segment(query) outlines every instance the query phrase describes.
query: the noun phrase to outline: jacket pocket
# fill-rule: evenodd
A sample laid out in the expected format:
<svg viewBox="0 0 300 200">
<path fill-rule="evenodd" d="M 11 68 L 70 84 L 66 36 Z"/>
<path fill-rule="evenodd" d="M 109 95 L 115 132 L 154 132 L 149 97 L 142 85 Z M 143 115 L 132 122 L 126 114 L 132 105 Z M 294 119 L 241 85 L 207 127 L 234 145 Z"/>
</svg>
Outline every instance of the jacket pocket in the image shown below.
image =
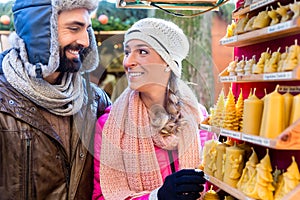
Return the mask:
<svg viewBox="0 0 300 200">
<path fill-rule="evenodd" d="M 31 199 L 32 192 L 31 181 L 32 180 L 31 173 L 31 169 L 32 135 L 29 131 L 15 130 L 6 130 L 0 129 L 0 188 L 1 200 L 11 199 L 20 200 L 18 199 L 27 200 Z"/>
<path fill-rule="evenodd" d="M 26 131 L 22 131 L 21 133 L 22 149 L 24 149 L 25 155 L 23 158 L 23 165 L 24 167 L 23 172 L 24 176 L 23 174 L 24 180 L 23 178 L 24 192 L 24 199 L 28 200 L 32 198 L 30 198 L 31 190 L 31 186 L 30 182 L 31 178 L 31 154 L 32 156 L 31 152 L 32 148 L 31 147 L 32 136 L 31 132 Z"/>
</svg>

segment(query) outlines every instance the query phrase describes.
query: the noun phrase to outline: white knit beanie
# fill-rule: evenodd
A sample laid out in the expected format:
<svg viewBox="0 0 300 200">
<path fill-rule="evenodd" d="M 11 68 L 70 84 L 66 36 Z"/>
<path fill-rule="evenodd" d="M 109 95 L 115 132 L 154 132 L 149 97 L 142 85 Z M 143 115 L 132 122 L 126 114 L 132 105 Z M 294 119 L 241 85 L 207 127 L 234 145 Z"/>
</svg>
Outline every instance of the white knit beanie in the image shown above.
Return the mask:
<svg viewBox="0 0 300 200">
<path fill-rule="evenodd" d="M 182 65 L 182 61 L 187 55 L 189 51 L 189 44 L 188 40 L 186 36 L 183 32 L 177 25 L 172 22 L 161 19 L 153 18 L 144 18 L 135 23 L 131 28 L 126 31 L 124 38 L 124 45 L 130 40 L 136 39 L 141 40 L 145 42 L 153 48 L 162 58 L 169 66 L 173 72 L 177 77 L 181 77 Z"/>
</svg>

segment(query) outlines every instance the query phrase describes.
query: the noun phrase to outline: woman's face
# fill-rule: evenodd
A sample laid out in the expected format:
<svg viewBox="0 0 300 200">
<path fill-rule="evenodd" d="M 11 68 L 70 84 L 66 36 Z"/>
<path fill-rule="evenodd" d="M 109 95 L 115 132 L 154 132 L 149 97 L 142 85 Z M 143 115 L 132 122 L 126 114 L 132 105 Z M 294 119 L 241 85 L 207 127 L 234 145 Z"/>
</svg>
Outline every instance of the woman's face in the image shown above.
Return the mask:
<svg viewBox="0 0 300 200">
<path fill-rule="evenodd" d="M 156 92 L 156 88 L 162 88 L 160 87 L 166 88 L 170 75 L 170 70 L 166 71 L 167 65 L 166 63 L 155 50 L 146 43 L 140 40 L 131 40 L 125 45 L 124 54 L 123 65 L 127 76 L 129 87 L 134 90 L 137 90 L 141 92 Z"/>
</svg>

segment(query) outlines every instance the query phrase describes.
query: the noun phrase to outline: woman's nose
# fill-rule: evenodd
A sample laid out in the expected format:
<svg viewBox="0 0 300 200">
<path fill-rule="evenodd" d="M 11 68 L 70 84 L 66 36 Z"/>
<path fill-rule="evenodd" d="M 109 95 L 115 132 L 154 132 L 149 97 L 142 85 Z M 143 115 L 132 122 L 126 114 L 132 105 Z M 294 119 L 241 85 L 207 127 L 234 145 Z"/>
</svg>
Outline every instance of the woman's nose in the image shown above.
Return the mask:
<svg viewBox="0 0 300 200">
<path fill-rule="evenodd" d="M 126 70 L 129 68 L 133 68 L 133 67 L 137 66 L 137 64 L 134 54 L 130 53 L 126 55 L 125 54 L 123 61 L 123 65 Z"/>
</svg>

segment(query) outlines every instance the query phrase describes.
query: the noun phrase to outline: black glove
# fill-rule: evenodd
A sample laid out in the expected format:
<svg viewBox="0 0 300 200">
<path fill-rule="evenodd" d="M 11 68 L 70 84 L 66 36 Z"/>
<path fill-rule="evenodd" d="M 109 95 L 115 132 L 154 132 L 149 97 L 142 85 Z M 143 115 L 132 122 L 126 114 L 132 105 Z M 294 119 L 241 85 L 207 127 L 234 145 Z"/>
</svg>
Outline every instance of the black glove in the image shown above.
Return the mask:
<svg viewBox="0 0 300 200">
<path fill-rule="evenodd" d="M 203 171 L 199 170 L 189 169 L 184 169 L 167 176 L 166 178 L 163 185 L 162 186 L 158 191 L 157 195 L 159 200 L 195 200 L 199 198 L 200 196 L 200 192 L 204 191 L 204 186 L 202 185 L 206 182 Z"/>
</svg>

